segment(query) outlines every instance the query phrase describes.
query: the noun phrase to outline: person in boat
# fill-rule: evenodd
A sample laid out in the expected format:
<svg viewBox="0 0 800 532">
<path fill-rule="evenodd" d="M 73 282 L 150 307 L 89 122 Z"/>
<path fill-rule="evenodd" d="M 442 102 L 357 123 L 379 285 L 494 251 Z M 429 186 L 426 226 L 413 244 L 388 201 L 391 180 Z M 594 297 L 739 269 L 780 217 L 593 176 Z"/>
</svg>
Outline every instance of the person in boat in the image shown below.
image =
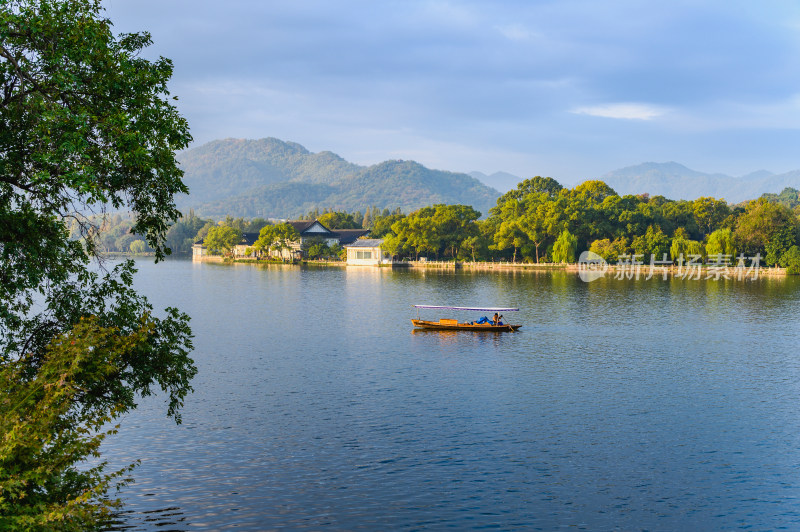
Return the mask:
<svg viewBox="0 0 800 532">
<path fill-rule="evenodd" d="M 498 315 L 498 313 L 495 313 L 493 317 L 492 325 L 498 325 L 501 323 L 501 319 L 504 317 L 502 315 Z"/>
</svg>

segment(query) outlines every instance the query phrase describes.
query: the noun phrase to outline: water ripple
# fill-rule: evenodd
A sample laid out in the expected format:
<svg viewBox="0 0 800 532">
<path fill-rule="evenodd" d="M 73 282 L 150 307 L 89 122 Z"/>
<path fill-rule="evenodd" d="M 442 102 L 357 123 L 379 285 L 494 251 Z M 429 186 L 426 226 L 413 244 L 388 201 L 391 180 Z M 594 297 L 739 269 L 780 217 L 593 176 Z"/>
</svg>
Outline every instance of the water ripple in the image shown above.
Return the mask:
<svg viewBox="0 0 800 532">
<path fill-rule="evenodd" d="M 123 420 L 120 432 L 103 447 L 113 466 L 143 460 L 134 473 L 136 482 L 121 492 L 126 504 L 110 528 L 114 530 L 427 529 L 675 529 L 800 528 L 800 415 L 800 361 L 794 352 L 800 340 L 800 283 L 793 281 L 747 283 L 600 280 L 588 285 L 564 274 L 531 275 L 421 274 L 415 272 L 234 268 L 170 261 L 156 267 L 143 264 L 135 283 L 158 306 L 175 305 L 192 315 L 199 373 L 179 427 L 164 418 L 164 401 L 151 397 Z M 519 305 L 520 334 L 410 334 L 411 303 Z"/>
</svg>

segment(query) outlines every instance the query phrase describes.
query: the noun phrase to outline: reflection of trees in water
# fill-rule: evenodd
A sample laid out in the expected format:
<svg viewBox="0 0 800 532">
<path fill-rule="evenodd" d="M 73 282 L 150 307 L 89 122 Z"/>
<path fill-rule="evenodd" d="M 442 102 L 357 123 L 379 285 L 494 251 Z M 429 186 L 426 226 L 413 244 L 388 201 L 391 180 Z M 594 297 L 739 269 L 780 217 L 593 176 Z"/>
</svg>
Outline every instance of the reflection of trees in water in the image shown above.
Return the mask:
<svg viewBox="0 0 800 532">
<path fill-rule="evenodd" d="M 456 345 L 473 346 L 471 347 L 484 345 L 495 347 L 502 345 L 503 341 L 503 336 L 511 334 L 520 334 L 518 331 L 513 333 L 508 332 L 480 331 L 459 331 L 428 329 L 419 329 L 415 328 L 411 330 L 412 335 L 429 339 L 440 346 L 445 346 L 450 347 Z"/>
</svg>

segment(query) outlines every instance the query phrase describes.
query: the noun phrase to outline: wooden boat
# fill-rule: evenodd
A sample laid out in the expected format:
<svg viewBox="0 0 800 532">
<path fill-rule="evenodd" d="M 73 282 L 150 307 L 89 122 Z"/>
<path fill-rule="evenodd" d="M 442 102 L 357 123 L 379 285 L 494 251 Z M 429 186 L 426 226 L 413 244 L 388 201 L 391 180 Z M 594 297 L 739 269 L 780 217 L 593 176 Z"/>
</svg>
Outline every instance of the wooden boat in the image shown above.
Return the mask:
<svg viewBox="0 0 800 532">
<path fill-rule="evenodd" d="M 443 318 L 436 321 L 421 320 L 418 314 L 417 319 L 412 319 L 412 324 L 420 329 L 435 330 L 462 330 L 478 332 L 513 332 L 519 329 L 522 325 L 517 325 L 500 322 L 501 323 L 496 325 L 491 322 L 486 323 L 466 322 L 460 322 L 456 319 L 447 319 Z M 487 308 L 465 307 L 438 306 L 428 305 L 413 305 L 414 308 L 421 309 L 434 309 L 464 311 L 491 312 L 493 313 L 510 312 L 518 311 L 518 308 Z"/>
</svg>

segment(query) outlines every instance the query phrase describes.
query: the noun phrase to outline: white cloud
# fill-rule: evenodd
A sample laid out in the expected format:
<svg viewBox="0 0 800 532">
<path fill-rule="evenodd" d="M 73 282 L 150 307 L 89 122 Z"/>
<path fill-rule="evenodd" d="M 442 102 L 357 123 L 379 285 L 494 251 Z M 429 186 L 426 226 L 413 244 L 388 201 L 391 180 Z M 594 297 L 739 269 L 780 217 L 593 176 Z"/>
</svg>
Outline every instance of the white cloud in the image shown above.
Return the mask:
<svg viewBox="0 0 800 532">
<path fill-rule="evenodd" d="M 591 106 L 579 107 L 569 111 L 575 114 L 581 114 L 599 117 L 634 120 L 651 120 L 667 113 L 667 109 L 656 105 L 636 103 L 616 103 Z"/>
<path fill-rule="evenodd" d="M 774 167 L 777 161 L 797 161 L 796 139 L 800 136 L 800 98 L 792 93 L 800 84 L 800 69 L 795 68 L 800 48 L 800 8 L 786 5 L 735 9 L 717 0 L 698 7 L 692 1 L 654 5 L 628 0 L 609 4 L 578 0 L 555 2 L 424 0 L 393 2 L 296 0 L 291 2 L 188 0 L 103 0 L 117 31 L 151 30 L 155 42 L 145 56 L 173 58 L 176 72 L 170 85 L 198 143 L 222 137 L 275 137 L 298 142 L 315 151 L 328 149 L 361 164 L 393 158 L 415 158 L 431 167 L 458 170 L 508 171 L 520 175 L 547 175 L 566 180 L 593 177 L 614 167 L 646 160 L 678 160 L 712 168 L 719 162 L 729 174 L 746 173 L 729 169 L 747 154 L 747 168 Z"/>
</svg>

